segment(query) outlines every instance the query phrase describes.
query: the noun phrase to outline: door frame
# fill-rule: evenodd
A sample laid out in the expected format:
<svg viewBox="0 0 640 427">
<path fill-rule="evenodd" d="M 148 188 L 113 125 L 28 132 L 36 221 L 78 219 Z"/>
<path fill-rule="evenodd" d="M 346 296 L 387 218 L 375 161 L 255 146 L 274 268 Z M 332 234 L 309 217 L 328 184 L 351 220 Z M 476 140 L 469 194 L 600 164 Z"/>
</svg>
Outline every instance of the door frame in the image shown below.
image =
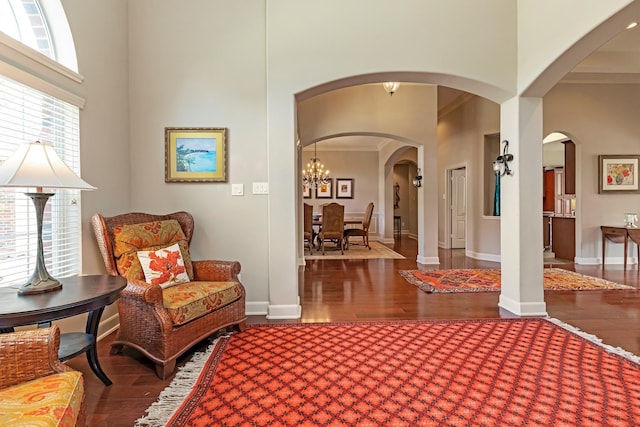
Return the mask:
<svg viewBox="0 0 640 427">
<path fill-rule="evenodd" d="M 444 185 L 445 193 L 444 197 L 443 230 L 443 236 L 441 243 L 441 247 L 445 249 L 452 249 L 452 212 L 451 208 L 452 200 L 452 180 L 453 170 L 463 169 L 465 170 L 466 184 L 465 184 L 468 189 L 469 174 L 469 170 L 467 162 L 462 162 L 464 163 L 455 164 L 445 167 Z M 468 219 L 468 211 L 465 220 L 465 247 L 467 241 Z M 467 208 L 469 206 L 468 201 L 468 197 L 466 197 Z M 465 194 L 469 194 L 467 190 Z"/>
</svg>

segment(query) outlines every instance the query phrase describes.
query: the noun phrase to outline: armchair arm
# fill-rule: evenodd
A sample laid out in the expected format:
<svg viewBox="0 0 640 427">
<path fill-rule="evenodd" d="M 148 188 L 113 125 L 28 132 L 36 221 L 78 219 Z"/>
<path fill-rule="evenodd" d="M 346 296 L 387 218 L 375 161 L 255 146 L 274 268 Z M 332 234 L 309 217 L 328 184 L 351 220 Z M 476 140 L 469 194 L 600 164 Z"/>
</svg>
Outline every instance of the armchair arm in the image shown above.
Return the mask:
<svg viewBox="0 0 640 427">
<path fill-rule="evenodd" d="M 10 333 L 0 334 L 0 382 L 2 388 L 43 377 L 54 373 L 74 370 L 59 362 L 58 353 L 60 342 L 60 332 L 57 324 L 47 328 L 41 328 Z"/>
<path fill-rule="evenodd" d="M 238 261 L 203 260 L 200 261 L 193 261 L 194 275 L 194 280 L 207 281 L 239 281 L 238 276 L 242 267 Z"/>
</svg>

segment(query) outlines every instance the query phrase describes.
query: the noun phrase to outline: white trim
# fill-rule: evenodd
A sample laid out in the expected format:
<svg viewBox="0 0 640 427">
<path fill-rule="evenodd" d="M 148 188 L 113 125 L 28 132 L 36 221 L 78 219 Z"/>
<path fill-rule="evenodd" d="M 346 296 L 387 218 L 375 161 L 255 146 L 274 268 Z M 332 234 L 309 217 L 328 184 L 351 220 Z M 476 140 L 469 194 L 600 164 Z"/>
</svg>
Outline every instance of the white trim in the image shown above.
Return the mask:
<svg viewBox="0 0 640 427">
<path fill-rule="evenodd" d="M 84 79 L 82 75 L 68 68 L 56 61 L 5 34 L 0 31 L 0 53 L 20 64 L 26 66 L 30 62 L 34 62 L 50 70 L 59 75 L 77 83 L 82 83 Z"/>
<path fill-rule="evenodd" d="M 292 305 L 268 305 L 267 319 L 301 319 L 301 304 Z"/>
<path fill-rule="evenodd" d="M 584 265 L 597 265 L 602 264 L 602 259 L 599 257 L 575 257 L 573 261 L 577 264 Z"/>
<path fill-rule="evenodd" d="M 116 313 L 106 319 L 102 319 L 99 326 L 99 329 L 103 329 L 103 333 L 99 333 L 95 340 L 99 341 L 106 337 L 115 331 L 119 328 L 119 315 L 117 311 Z"/>
<path fill-rule="evenodd" d="M 248 300 L 245 304 L 245 309 L 246 315 L 266 315 L 268 311 L 268 307 L 269 305 L 268 301 L 254 301 L 250 302 Z"/>
<path fill-rule="evenodd" d="M 64 101 L 77 107 L 83 109 L 85 105 L 85 99 L 66 90 L 57 85 L 52 84 L 31 73 L 18 68 L 0 60 L 0 74 L 27 86 Z"/>
<path fill-rule="evenodd" d="M 476 259 L 482 260 L 484 261 L 501 262 L 501 255 L 497 254 L 481 253 L 468 250 L 465 250 L 465 256 Z"/>
<path fill-rule="evenodd" d="M 425 257 L 418 255 L 416 259 L 416 262 L 422 264 L 440 264 L 439 257 Z"/>
<path fill-rule="evenodd" d="M 502 294 L 501 293 L 498 306 L 518 316 L 528 317 L 529 316 L 548 316 L 546 309 L 546 304 L 544 301 L 540 302 L 531 302 L 523 303 L 509 298 Z"/>
</svg>

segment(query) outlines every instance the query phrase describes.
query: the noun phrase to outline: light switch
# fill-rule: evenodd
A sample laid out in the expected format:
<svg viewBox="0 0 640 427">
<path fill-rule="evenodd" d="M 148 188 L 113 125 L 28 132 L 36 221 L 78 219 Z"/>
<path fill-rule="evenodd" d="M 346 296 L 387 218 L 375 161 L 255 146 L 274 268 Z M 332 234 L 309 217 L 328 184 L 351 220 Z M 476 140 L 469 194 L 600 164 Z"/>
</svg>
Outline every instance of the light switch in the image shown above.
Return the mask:
<svg viewBox="0 0 640 427">
<path fill-rule="evenodd" d="M 231 192 L 232 196 L 243 196 L 244 194 L 244 188 L 243 184 L 232 184 L 231 188 Z"/>
<path fill-rule="evenodd" d="M 266 182 L 254 182 L 253 185 L 253 194 L 268 194 L 269 190 L 269 184 Z"/>
</svg>

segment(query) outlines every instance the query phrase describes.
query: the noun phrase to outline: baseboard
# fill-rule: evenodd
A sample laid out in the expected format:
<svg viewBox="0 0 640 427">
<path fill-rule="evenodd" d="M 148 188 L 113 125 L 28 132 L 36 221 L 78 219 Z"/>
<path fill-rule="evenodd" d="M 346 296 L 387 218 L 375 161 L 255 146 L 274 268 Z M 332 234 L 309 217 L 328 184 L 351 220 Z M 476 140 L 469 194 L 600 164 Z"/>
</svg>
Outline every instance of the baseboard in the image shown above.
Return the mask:
<svg viewBox="0 0 640 427">
<path fill-rule="evenodd" d="M 465 256 L 472 258 L 486 261 L 501 262 L 501 255 L 497 254 L 478 253 L 478 252 L 471 251 L 465 250 Z"/>
<path fill-rule="evenodd" d="M 98 331 L 98 335 L 96 338 L 98 342 L 119 328 L 119 315 L 116 311 L 116 313 L 106 319 L 101 319 Z"/>
<path fill-rule="evenodd" d="M 267 315 L 269 305 L 268 301 L 257 301 L 253 302 L 245 302 L 245 309 L 246 315 Z"/>
<path fill-rule="evenodd" d="M 418 255 L 416 261 L 417 263 L 424 264 L 440 264 L 439 257 L 425 257 Z"/>
<path fill-rule="evenodd" d="M 267 312 L 267 319 L 297 319 L 301 318 L 301 304 L 296 304 L 294 305 L 269 305 Z"/>
<path fill-rule="evenodd" d="M 526 302 L 524 303 L 513 300 L 501 294 L 499 300 L 499 307 L 519 316 L 527 317 L 532 316 L 542 316 L 547 317 L 548 315 L 546 311 L 546 304 L 544 301 L 540 302 Z"/>
<path fill-rule="evenodd" d="M 598 257 L 591 257 L 587 258 L 578 257 L 574 258 L 574 264 L 587 265 L 597 265 L 602 264 L 602 259 Z"/>
</svg>

